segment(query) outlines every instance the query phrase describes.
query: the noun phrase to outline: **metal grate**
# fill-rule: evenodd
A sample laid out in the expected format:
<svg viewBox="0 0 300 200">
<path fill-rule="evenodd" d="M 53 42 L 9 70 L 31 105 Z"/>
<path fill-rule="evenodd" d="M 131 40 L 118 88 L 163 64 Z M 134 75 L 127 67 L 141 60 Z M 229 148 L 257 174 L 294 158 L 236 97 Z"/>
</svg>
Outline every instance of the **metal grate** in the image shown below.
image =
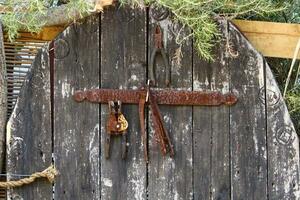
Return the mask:
<svg viewBox="0 0 300 200">
<path fill-rule="evenodd" d="M 45 43 L 44 41 L 34 41 L 22 40 L 18 40 L 14 42 L 4 41 L 5 51 L 6 64 L 7 70 L 8 104 L 8 113 L 7 117 L 9 118 L 13 110 L 21 88 L 28 72 L 35 57 L 39 49 L 43 47 Z"/>
<path fill-rule="evenodd" d="M 0 200 L 5 200 L 6 198 L 6 190 L 4 189 L 0 189 Z"/>
</svg>

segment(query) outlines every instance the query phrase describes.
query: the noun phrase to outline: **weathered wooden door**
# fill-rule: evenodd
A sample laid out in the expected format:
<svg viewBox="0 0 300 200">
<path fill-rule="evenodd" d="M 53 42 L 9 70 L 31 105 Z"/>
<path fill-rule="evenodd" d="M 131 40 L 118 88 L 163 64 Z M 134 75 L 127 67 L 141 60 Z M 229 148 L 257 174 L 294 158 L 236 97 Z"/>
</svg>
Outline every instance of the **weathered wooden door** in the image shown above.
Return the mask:
<svg viewBox="0 0 300 200">
<path fill-rule="evenodd" d="M 219 21 L 224 38 L 219 45 L 215 47 L 216 61 L 208 63 L 199 59 L 191 38 L 182 44 L 181 49 L 176 43 L 179 33 L 188 35 L 189 31 L 167 18 L 157 22 L 144 9 L 122 9 L 115 8 L 105 11 L 103 15 L 90 17 L 84 22 L 69 26 L 54 42 L 54 48 L 46 47 L 38 55 L 8 125 L 7 146 L 7 173 L 30 173 L 42 170 L 53 162 L 59 173 L 53 186 L 45 181 L 38 181 L 28 186 L 9 190 L 8 199 L 53 199 L 57 200 L 110 199 L 139 199 L 161 200 L 212 199 L 256 200 L 261 199 L 299 199 L 299 141 L 289 117 L 286 107 L 270 70 L 263 58 L 248 42 L 235 27 L 226 21 Z M 150 52 L 153 47 L 153 33 L 156 22 L 163 28 L 164 44 L 171 66 L 171 88 L 183 90 L 234 92 L 238 97 L 238 103 L 231 107 L 221 106 L 217 107 L 159 106 L 175 149 L 175 158 L 162 157 L 153 135 L 151 120 L 146 119 L 148 126 L 148 146 L 150 154 L 150 163 L 146 164 L 144 160 L 138 116 L 138 107 L 134 105 L 124 105 L 123 109 L 129 123 L 128 138 L 128 155 L 126 160 L 121 159 L 121 142 L 119 137 L 113 140 L 111 159 L 105 159 L 103 148 L 105 134 L 105 124 L 108 113 L 107 105 L 92 104 L 87 102 L 79 104 L 74 101 L 72 96 L 76 90 L 97 88 L 136 89 L 146 82 L 148 78 Z M 165 69 L 162 60 L 158 57 L 156 71 L 159 88 L 164 88 Z M 229 52 L 225 41 L 230 41 L 233 45 Z"/>
</svg>

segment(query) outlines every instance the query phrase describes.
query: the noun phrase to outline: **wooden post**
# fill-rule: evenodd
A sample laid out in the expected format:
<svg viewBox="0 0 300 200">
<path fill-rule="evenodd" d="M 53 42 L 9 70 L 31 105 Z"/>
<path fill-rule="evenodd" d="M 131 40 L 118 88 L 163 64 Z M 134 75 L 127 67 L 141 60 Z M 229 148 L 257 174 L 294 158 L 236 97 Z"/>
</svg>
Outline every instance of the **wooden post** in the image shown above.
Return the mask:
<svg viewBox="0 0 300 200">
<path fill-rule="evenodd" d="M 5 131 L 7 116 L 7 91 L 6 72 L 5 57 L 4 52 L 3 35 L 1 21 L 0 24 L 0 172 L 4 171 L 3 170 L 4 153 Z"/>
<path fill-rule="evenodd" d="M 55 57 L 54 61 L 53 86 L 53 145 L 54 163 L 60 174 L 57 178 L 54 187 L 55 192 L 54 199 L 65 200 L 91 199 L 96 200 L 100 200 L 100 161 L 99 128 L 100 124 L 99 117 L 99 105 L 87 103 L 85 104 L 79 104 L 74 101 L 72 97 L 73 92 L 81 88 L 97 88 L 99 85 L 99 75 L 100 71 L 99 62 L 99 19 L 97 14 L 86 19 L 86 22 L 82 25 L 75 24 L 70 27 L 54 41 L 54 47 Z"/>
<path fill-rule="evenodd" d="M 193 108 L 188 106 L 172 107 L 161 105 L 159 108 L 163 119 L 163 123 L 170 137 L 172 143 L 174 147 L 175 155 L 174 159 L 168 156 L 164 157 L 160 152 L 160 148 L 156 141 L 153 125 L 150 115 L 148 125 L 149 129 L 149 150 L 150 162 L 148 168 L 148 193 L 149 199 L 162 199 L 166 200 L 181 199 L 192 199 L 193 191 L 193 149 L 192 130 L 193 122 L 192 117 Z M 155 61 L 156 63 L 154 69 L 158 88 L 166 88 L 165 82 L 166 80 L 166 73 L 169 73 L 171 82 L 170 87 L 191 91 L 193 83 L 192 72 L 193 74 L 192 55 L 192 40 L 190 39 L 183 43 L 181 47 L 176 43 L 176 36 L 180 33 L 186 35 L 190 34 L 189 29 L 182 30 L 182 26 L 177 23 L 172 23 L 170 16 L 162 20 L 157 22 L 153 14 L 150 14 L 148 28 L 149 32 L 148 63 L 150 62 L 152 52 L 155 46 L 154 35 L 156 31 L 156 25 L 159 24 L 163 34 L 163 43 L 169 62 L 171 70 L 168 72 L 160 55 L 156 56 Z M 148 73 L 151 67 L 148 64 Z"/>
<path fill-rule="evenodd" d="M 11 175 L 13 174 L 31 174 L 46 169 L 52 162 L 52 140 L 51 136 L 52 132 L 51 121 L 50 88 L 50 70 L 48 48 L 44 48 L 39 51 L 25 80 L 17 101 L 13 112 L 7 124 L 6 145 L 6 156 L 7 154 L 6 170 L 8 175 L 7 180 L 14 180 L 19 178 Z M 52 184 L 45 180 L 41 180 L 20 188 L 10 188 L 7 192 L 7 199 L 52 199 Z"/>
<path fill-rule="evenodd" d="M 233 46 L 238 52 L 238 57 L 231 57 L 228 61 L 230 68 L 230 90 L 234 92 L 238 95 L 238 103 L 234 106 L 230 108 L 230 142 L 231 148 L 230 152 L 231 160 L 231 199 L 267 199 L 268 164 L 268 150 L 266 134 L 266 129 L 267 125 L 266 118 L 266 107 L 262 99 L 266 98 L 263 88 L 265 87 L 264 76 L 264 63 L 263 58 L 231 23 L 228 28 L 229 32 L 229 41 L 232 42 Z"/>
<path fill-rule="evenodd" d="M 121 9 L 113 8 L 102 14 L 101 27 L 101 58 L 100 62 L 101 68 L 101 81 L 100 86 L 103 88 L 116 88 L 133 89 L 141 83 L 146 83 L 146 51 L 147 45 L 146 18 L 147 14 L 145 10 L 141 9 Z M 110 200 L 122 199 L 139 200 L 143 200 L 147 198 L 146 187 L 147 189 L 147 168 L 144 160 L 138 120 L 138 110 L 137 106 L 131 105 L 123 105 L 122 109 L 130 125 L 127 134 L 128 151 L 126 160 L 122 160 L 120 148 L 121 146 L 121 137 L 113 137 L 111 145 L 111 152 L 110 159 L 105 159 L 104 154 L 101 152 L 101 199 Z M 100 129 L 101 135 L 101 147 L 103 153 L 104 149 L 106 131 L 105 125 L 108 112 L 107 105 L 101 105 L 101 124 Z"/>
<path fill-rule="evenodd" d="M 230 144 L 229 139 L 230 135 L 229 114 L 229 107 L 223 106 L 212 107 L 198 106 L 193 106 L 193 154 L 193 185 L 194 199 L 230 199 L 230 155 Z M 226 49 L 226 42 L 225 38 L 221 43 L 214 48 L 215 58 L 215 62 L 207 62 L 200 59 L 194 46 L 193 69 L 193 91 L 215 91 L 230 92 L 229 87 L 230 79 L 228 59 L 225 52 L 219 49 Z M 219 26 L 224 34 L 227 30 L 227 21 L 221 20 Z"/>
</svg>

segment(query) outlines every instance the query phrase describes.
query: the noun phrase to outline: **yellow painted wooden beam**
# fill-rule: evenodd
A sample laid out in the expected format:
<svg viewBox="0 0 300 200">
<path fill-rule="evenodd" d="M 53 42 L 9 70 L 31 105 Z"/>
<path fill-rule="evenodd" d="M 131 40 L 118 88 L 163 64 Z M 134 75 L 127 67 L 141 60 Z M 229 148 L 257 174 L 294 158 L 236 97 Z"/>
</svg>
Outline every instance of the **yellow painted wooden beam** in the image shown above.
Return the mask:
<svg viewBox="0 0 300 200">
<path fill-rule="evenodd" d="M 38 33 L 20 32 L 19 31 L 19 36 L 17 39 L 17 40 L 28 41 L 43 41 L 48 42 L 46 41 L 51 41 L 60 33 L 66 28 L 62 26 L 52 26 L 50 27 L 45 27 L 41 30 L 42 31 Z"/>
<path fill-rule="evenodd" d="M 298 41 L 300 37 L 300 24 L 275 23 L 273 22 L 250 21 L 244 20 L 234 20 L 233 22 L 247 38 L 254 47 L 259 51 L 266 57 L 291 58 L 293 58 L 294 52 Z M 300 58 L 300 55 L 297 56 Z"/>
</svg>

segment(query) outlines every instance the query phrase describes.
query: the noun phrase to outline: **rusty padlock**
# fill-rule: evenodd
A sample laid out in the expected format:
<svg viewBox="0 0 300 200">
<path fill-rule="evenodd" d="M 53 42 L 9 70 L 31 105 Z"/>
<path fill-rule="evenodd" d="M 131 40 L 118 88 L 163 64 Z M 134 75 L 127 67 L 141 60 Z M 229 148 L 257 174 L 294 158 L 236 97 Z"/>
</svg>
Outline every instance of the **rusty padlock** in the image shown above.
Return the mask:
<svg viewBox="0 0 300 200">
<path fill-rule="evenodd" d="M 126 136 L 127 136 L 128 123 L 124 115 L 122 114 L 121 109 L 121 103 L 120 101 L 116 102 L 110 101 L 109 103 L 108 101 L 109 111 L 109 116 L 106 124 L 106 128 L 107 132 L 105 144 L 105 157 L 108 159 L 110 156 L 110 151 L 111 137 L 114 136 L 122 136 L 122 159 L 126 159 L 127 145 L 127 140 Z"/>
</svg>

